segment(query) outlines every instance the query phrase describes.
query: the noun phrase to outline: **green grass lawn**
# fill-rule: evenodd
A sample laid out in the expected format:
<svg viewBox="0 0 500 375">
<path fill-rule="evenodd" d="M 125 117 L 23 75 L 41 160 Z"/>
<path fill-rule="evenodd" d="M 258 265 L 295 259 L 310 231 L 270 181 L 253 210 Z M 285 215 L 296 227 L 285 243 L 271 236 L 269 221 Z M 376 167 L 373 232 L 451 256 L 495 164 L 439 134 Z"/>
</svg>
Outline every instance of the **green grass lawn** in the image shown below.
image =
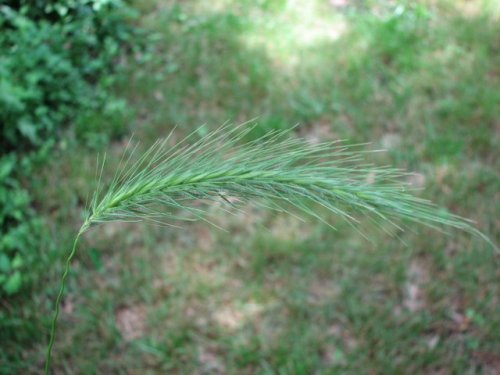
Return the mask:
<svg viewBox="0 0 500 375">
<path fill-rule="evenodd" d="M 250 205 L 245 213 L 230 218 L 215 211 L 211 219 L 227 231 L 216 230 L 202 222 L 184 225 L 181 230 L 136 224 L 109 224 L 91 230 L 85 236 L 73 266 L 62 309 L 53 358 L 54 374 L 500 374 L 500 257 L 483 241 L 453 230 L 449 235 L 411 224 L 397 239 L 360 224 L 370 242 L 338 218 L 325 214 L 337 231 L 313 219 L 303 222 L 286 215 L 262 211 Z M 115 88 L 126 96 L 136 116 L 128 125 L 145 146 L 168 134 L 177 125 L 176 138 L 197 128 L 200 136 L 227 121 L 238 123 L 253 119 L 259 123 L 252 136 L 299 124 L 295 131 L 310 141 L 344 139 L 346 144 L 367 142 L 366 150 L 387 149 L 369 161 L 379 165 L 389 164 L 416 173 L 410 182 L 423 190 L 419 194 L 477 223 L 477 227 L 498 244 L 499 232 L 500 8 L 492 1 L 323 1 L 261 0 L 167 1 L 137 0 L 135 5 L 141 12 L 140 25 L 152 36 L 148 50 L 128 64 L 128 77 Z M 65 151 L 40 173 L 33 186 L 39 210 L 49 223 L 58 248 L 41 250 L 40 281 L 29 294 L 12 301 L 6 311 L 12 329 L 3 334 L 0 374 L 41 373 L 50 319 L 66 252 L 82 220 L 85 197 L 94 189 L 96 152 L 80 146 Z M 111 143 L 106 168 L 111 176 L 127 140 Z"/>
</svg>

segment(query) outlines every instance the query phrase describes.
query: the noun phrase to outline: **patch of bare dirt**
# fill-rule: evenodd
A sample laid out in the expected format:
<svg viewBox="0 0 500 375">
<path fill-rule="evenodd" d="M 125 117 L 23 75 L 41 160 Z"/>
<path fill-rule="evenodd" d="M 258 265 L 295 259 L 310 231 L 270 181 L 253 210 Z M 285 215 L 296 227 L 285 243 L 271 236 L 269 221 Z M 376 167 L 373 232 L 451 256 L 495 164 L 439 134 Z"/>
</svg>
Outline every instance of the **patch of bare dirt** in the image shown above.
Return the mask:
<svg viewBox="0 0 500 375">
<path fill-rule="evenodd" d="M 396 149 L 397 148 L 401 145 L 402 141 L 401 137 L 399 134 L 395 133 L 387 133 L 382 136 L 382 137 L 380 141 L 382 148 L 386 150 Z"/>
<path fill-rule="evenodd" d="M 262 305 L 254 301 L 250 301 L 243 304 L 228 304 L 213 312 L 212 317 L 215 322 L 222 327 L 228 329 L 236 329 L 241 327 L 250 321 L 253 321 L 258 318 L 261 313 L 266 308 Z"/>
<path fill-rule="evenodd" d="M 199 249 L 206 252 L 210 251 L 213 249 L 215 241 L 211 228 L 209 228 L 205 225 L 201 226 L 199 226 L 196 231 L 197 245 Z"/>
<path fill-rule="evenodd" d="M 140 304 L 141 305 L 130 306 L 126 306 L 119 309 L 116 313 L 116 323 L 117 327 L 125 341 L 131 341 L 137 339 L 141 337 L 145 334 L 146 328 L 146 309 L 144 305 Z"/>
<path fill-rule="evenodd" d="M 227 374 L 227 372 L 221 356 L 215 348 L 207 347 L 201 347 L 199 353 L 198 358 L 201 368 L 201 373 L 204 374 L 221 374 L 219 375 Z"/>
<path fill-rule="evenodd" d="M 331 121 L 325 120 L 320 120 L 310 126 L 302 128 L 300 132 L 300 135 L 313 144 L 317 144 L 322 142 L 335 140 L 339 138 L 337 134 L 333 132 L 332 125 Z"/>
<path fill-rule="evenodd" d="M 67 297 L 62 301 L 62 305 L 61 307 L 63 312 L 68 315 L 72 315 L 74 312 L 75 305 L 73 300 L 71 297 Z"/>
<path fill-rule="evenodd" d="M 429 272 L 425 263 L 417 259 L 411 261 L 407 274 L 407 281 L 405 285 L 405 297 L 403 301 L 403 306 L 411 312 L 415 312 L 420 311 L 426 307 L 425 295 L 423 289 L 424 285 L 429 281 Z"/>
<path fill-rule="evenodd" d="M 412 173 L 408 178 L 408 182 L 412 187 L 417 188 L 422 188 L 425 186 L 426 182 L 426 177 L 424 174 L 420 173 Z"/>
<path fill-rule="evenodd" d="M 344 349 L 348 351 L 352 351 L 359 347 L 359 342 L 353 334 L 343 325 L 339 323 L 335 323 L 330 326 L 327 331 L 328 335 L 332 336 L 338 339 L 340 339 L 343 344 Z"/>
<path fill-rule="evenodd" d="M 319 280 L 315 280 L 309 285 L 310 299 L 311 304 L 316 305 L 321 305 L 325 303 L 331 302 L 332 300 L 337 299 L 340 294 L 340 287 L 332 282 Z"/>
</svg>

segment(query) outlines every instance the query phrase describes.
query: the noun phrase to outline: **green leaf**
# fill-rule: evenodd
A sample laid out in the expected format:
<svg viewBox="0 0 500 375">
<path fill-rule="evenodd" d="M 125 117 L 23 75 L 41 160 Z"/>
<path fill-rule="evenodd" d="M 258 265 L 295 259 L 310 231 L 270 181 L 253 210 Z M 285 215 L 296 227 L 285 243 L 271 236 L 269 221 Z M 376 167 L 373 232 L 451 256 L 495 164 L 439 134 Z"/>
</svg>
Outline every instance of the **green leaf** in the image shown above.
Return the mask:
<svg viewBox="0 0 500 375">
<path fill-rule="evenodd" d="M 0 181 L 4 180 L 9 176 L 13 169 L 15 165 L 15 158 L 9 157 L 3 157 L 1 161 L 0 162 Z"/>
<path fill-rule="evenodd" d="M 20 254 L 17 254 L 14 258 L 12 262 L 12 268 L 18 268 L 22 267 L 24 263 L 23 259 Z"/>
<path fill-rule="evenodd" d="M 0 271 L 6 273 L 10 271 L 11 269 L 11 264 L 10 260 L 6 254 L 2 253 L 0 255 Z"/>
<path fill-rule="evenodd" d="M 21 287 L 22 283 L 22 277 L 20 272 L 16 271 L 10 276 L 3 286 L 4 289 L 6 293 L 10 295 L 15 293 L 18 292 Z"/>
<path fill-rule="evenodd" d="M 27 119 L 24 118 L 19 121 L 19 125 L 18 126 L 21 133 L 22 134 L 29 139 L 32 143 L 36 143 L 38 141 L 37 132 L 36 126 Z"/>
</svg>

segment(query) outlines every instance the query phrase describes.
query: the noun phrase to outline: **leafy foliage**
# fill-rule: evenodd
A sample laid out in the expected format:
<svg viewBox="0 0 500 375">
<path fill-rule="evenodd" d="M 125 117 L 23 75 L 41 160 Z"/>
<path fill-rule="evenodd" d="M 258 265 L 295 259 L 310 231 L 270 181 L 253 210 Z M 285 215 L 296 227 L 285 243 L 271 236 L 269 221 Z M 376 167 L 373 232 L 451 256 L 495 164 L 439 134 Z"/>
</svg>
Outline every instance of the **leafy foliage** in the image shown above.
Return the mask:
<svg viewBox="0 0 500 375">
<path fill-rule="evenodd" d="M 22 285 L 23 279 L 30 278 L 29 274 L 25 273 L 26 269 L 24 265 L 33 262 L 34 251 L 39 243 L 42 228 L 41 221 L 33 217 L 30 207 L 30 198 L 28 192 L 21 188 L 19 181 L 13 176 L 17 161 L 14 154 L 0 159 L 0 227 L 2 234 L 0 241 L 0 288 L 7 294 L 13 294 L 19 291 Z"/>
<path fill-rule="evenodd" d="M 10 0 L 0 5 L 0 48 L 3 52 L 0 58 L 0 164 L 0 228 L 1 232 L 0 255 L 0 284 L 5 292 L 11 294 L 18 291 L 27 275 L 23 275 L 21 266 L 37 248 L 38 237 L 32 226 L 41 227 L 41 223 L 34 219 L 31 211 L 29 194 L 21 185 L 20 180 L 24 174 L 18 163 L 29 163 L 33 153 L 42 148 L 50 148 L 70 125 L 75 125 L 76 135 L 88 145 L 100 147 L 110 138 L 123 134 L 125 119 L 129 114 L 123 101 L 113 96 L 109 88 L 113 84 L 116 61 L 127 51 L 123 47 L 129 43 L 135 32 L 125 21 L 133 15 L 121 1 L 77 0 L 45 1 L 18 1 Z M 103 113 L 97 120 L 95 113 Z"/>
<path fill-rule="evenodd" d="M 106 82 L 100 78 L 113 70 L 113 64 L 122 52 L 120 46 L 131 37 L 131 30 L 124 29 L 114 9 L 111 5 L 94 10 L 93 2 L 70 2 L 71 7 L 55 2 L 43 8 L 47 13 L 45 18 L 37 19 L 43 11 L 37 6 L 23 5 L 18 8 L 6 6 L 1 7 L 0 27 L 5 31 L 0 34 L 0 47 L 6 52 L 0 60 L 0 130 L 4 136 L 2 140 L 2 149 L 6 151 L 27 149 L 41 144 L 60 135 L 63 127 L 71 123 L 78 111 L 101 108 L 111 98 L 106 90 Z M 97 83 L 102 83 L 97 91 L 93 86 Z M 28 17 L 36 14 L 35 19 Z"/>
</svg>

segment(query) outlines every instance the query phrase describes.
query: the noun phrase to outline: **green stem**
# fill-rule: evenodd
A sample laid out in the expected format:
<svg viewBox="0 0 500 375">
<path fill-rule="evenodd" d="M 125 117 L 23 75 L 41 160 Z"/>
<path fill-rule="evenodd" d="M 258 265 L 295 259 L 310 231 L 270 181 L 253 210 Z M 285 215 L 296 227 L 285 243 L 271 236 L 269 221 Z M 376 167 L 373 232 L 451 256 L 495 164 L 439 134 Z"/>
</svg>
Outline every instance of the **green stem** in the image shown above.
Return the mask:
<svg viewBox="0 0 500 375">
<path fill-rule="evenodd" d="M 78 242 L 80 237 L 87 228 L 87 222 L 81 228 L 77 235 L 73 244 L 73 248 L 67 258 L 63 275 L 62 275 L 60 288 L 55 304 L 55 310 L 52 322 L 50 334 L 50 338 L 47 350 L 45 368 L 44 374 L 47 375 L 49 374 L 50 365 L 52 348 L 55 340 L 55 337 L 57 322 L 60 311 L 61 304 L 66 282 L 70 269 L 71 262 L 76 253 L 77 247 Z"/>
</svg>

